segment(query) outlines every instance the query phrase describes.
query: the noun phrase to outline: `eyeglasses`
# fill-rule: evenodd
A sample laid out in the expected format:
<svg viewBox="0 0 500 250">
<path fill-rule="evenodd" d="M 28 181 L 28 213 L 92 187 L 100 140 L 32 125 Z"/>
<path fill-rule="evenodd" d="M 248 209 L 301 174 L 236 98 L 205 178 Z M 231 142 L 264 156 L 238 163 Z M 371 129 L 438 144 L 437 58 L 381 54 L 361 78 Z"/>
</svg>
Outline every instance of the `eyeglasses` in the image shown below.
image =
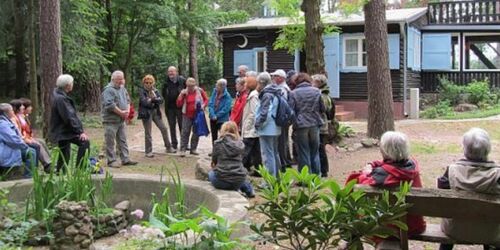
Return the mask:
<svg viewBox="0 0 500 250">
<path fill-rule="evenodd" d="M 153 82 L 144 82 L 144 84 L 153 84 Z"/>
</svg>

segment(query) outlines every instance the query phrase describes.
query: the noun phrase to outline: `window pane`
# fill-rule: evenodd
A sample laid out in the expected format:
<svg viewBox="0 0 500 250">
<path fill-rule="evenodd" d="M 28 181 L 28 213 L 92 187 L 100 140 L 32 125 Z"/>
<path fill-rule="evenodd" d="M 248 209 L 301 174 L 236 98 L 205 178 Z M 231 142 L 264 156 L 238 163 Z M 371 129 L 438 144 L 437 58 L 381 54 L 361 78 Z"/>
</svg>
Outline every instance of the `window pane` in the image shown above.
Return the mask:
<svg viewBox="0 0 500 250">
<path fill-rule="evenodd" d="M 346 41 L 346 52 L 357 52 L 358 50 L 358 40 L 356 39 L 349 39 L 347 40 Z"/>
<path fill-rule="evenodd" d="M 263 72 L 267 69 L 264 68 L 265 62 L 265 51 L 261 51 L 257 52 L 257 72 Z"/>
<path fill-rule="evenodd" d="M 362 39 L 362 51 L 365 52 L 366 52 L 366 44 L 365 39 Z"/>
<path fill-rule="evenodd" d="M 346 58 L 345 59 L 346 63 L 346 67 L 357 67 L 358 65 L 358 55 L 356 54 L 346 54 Z"/>
<path fill-rule="evenodd" d="M 365 51 L 362 56 L 362 66 L 367 66 L 367 54 Z"/>
<path fill-rule="evenodd" d="M 465 40 L 465 69 L 500 69 L 500 36 L 490 35 L 492 36 L 467 36 Z"/>
<path fill-rule="evenodd" d="M 454 36 L 453 38 L 452 36 L 452 54 L 451 52 L 452 60 L 452 69 L 460 69 L 460 48 L 458 40 L 458 37 Z"/>
</svg>

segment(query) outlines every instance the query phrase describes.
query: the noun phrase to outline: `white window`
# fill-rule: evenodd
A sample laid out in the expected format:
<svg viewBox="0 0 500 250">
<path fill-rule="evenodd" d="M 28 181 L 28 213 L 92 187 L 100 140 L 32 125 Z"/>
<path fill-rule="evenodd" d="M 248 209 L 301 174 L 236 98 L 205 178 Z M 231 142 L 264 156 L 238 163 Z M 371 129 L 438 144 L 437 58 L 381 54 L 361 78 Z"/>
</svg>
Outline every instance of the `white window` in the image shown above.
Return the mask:
<svg viewBox="0 0 500 250">
<path fill-rule="evenodd" d="M 464 52 L 463 56 L 463 60 L 464 70 L 496 71 L 500 71 L 500 35 L 496 34 L 465 34 L 463 40 L 464 45 L 463 48 Z"/>
<path fill-rule="evenodd" d="M 460 70 L 461 66 L 460 56 L 461 50 L 460 51 L 461 45 L 461 40 L 459 34 L 452 34 L 451 41 L 451 54 L 452 70 Z"/>
<path fill-rule="evenodd" d="M 413 43 L 414 53 L 413 57 L 414 63 L 413 61 L 414 68 L 415 68 L 419 69 L 421 64 L 421 38 L 420 33 L 417 33 L 413 40 L 414 44 Z"/>
<path fill-rule="evenodd" d="M 263 50 L 256 50 L 256 63 L 255 68 L 257 72 L 263 72 L 267 70 L 267 54 L 265 49 Z"/>
<path fill-rule="evenodd" d="M 360 36 L 358 37 L 345 37 L 344 40 L 344 63 L 343 61 L 344 68 L 362 68 L 366 67 L 366 48 L 365 41 L 364 37 Z"/>
</svg>

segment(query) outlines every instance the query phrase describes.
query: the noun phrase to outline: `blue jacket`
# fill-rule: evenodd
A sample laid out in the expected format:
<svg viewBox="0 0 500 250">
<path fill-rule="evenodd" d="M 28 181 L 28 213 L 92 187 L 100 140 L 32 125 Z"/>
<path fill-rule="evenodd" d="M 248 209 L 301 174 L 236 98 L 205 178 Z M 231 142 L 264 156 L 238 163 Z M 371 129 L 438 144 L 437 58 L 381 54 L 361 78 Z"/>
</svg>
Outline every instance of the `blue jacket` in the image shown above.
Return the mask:
<svg viewBox="0 0 500 250">
<path fill-rule="evenodd" d="M 0 167 L 15 167 L 22 166 L 23 164 L 21 152 L 28 149 L 28 145 L 24 143 L 18 131 L 15 126 L 8 118 L 3 115 L 0 115 Z"/>
<path fill-rule="evenodd" d="M 263 89 L 259 94 L 260 103 L 257 108 L 256 114 L 256 118 L 255 127 L 259 136 L 279 136 L 281 133 L 281 127 L 277 126 L 273 117 L 277 114 L 278 101 L 278 97 L 275 95 L 281 94 L 281 90 L 278 86 L 274 84 L 270 84 Z"/>
<path fill-rule="evenodd" d="M 308 82 L 302 82 L 290 93 L 288 101 L 290 106 L 294 111 L 296 116 L 296 119 L 294 123 L 294 128 L 306 128 L 315 126 L 319 127 L 323 125 L 322 114 L 325 110 L 321 97 L 320 90 L 314 87 Z"/>
<path fill-rule="evenodd" d="M 217 90 L 218 89 L 214 88 L 208 104 L 209 114 L 209 118 L 212 120 L 217 120 L 217 123 L 223 123 L 229 120 L 230 111 L 231 111 L 232 102 L 232 98 L 227 90 L 227 88 L 225 89 L 222 97 L 217 108 L 215 108 L 215 106 L 217 95 Z"/>
</svg>

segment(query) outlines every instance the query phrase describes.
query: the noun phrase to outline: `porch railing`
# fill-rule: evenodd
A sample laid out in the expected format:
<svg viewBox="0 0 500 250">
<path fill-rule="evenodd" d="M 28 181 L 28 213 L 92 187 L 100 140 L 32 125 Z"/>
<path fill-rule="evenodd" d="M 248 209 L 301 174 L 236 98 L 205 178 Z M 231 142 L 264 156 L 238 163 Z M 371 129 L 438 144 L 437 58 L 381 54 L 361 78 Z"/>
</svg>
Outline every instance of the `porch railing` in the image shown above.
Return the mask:
<svg viewBox="0 0 500 250">
<path fill-rule="evenodd" d="M 488 79 L 489 83 L 491 87 L 500 88 L 500 72 L 493 71 L 473 72 L 454 72 L 444 71 L 442 72 L 421 72 L 421 91 L 427 93 L 432 92 L 436 92 L 440 83 L 440 78 L 446 78 L 451 81 L 458 85 L 465 85 L 475 80 L 479 80 L 477 81 Z"/>
<path fill-rule="evenodd" d="M 500 0 L 470 0 L 468 1 L 453 1 L 429 3 L 428 6 L 428 18 L 430 24 L 500 24 Z"/>
</svg>

